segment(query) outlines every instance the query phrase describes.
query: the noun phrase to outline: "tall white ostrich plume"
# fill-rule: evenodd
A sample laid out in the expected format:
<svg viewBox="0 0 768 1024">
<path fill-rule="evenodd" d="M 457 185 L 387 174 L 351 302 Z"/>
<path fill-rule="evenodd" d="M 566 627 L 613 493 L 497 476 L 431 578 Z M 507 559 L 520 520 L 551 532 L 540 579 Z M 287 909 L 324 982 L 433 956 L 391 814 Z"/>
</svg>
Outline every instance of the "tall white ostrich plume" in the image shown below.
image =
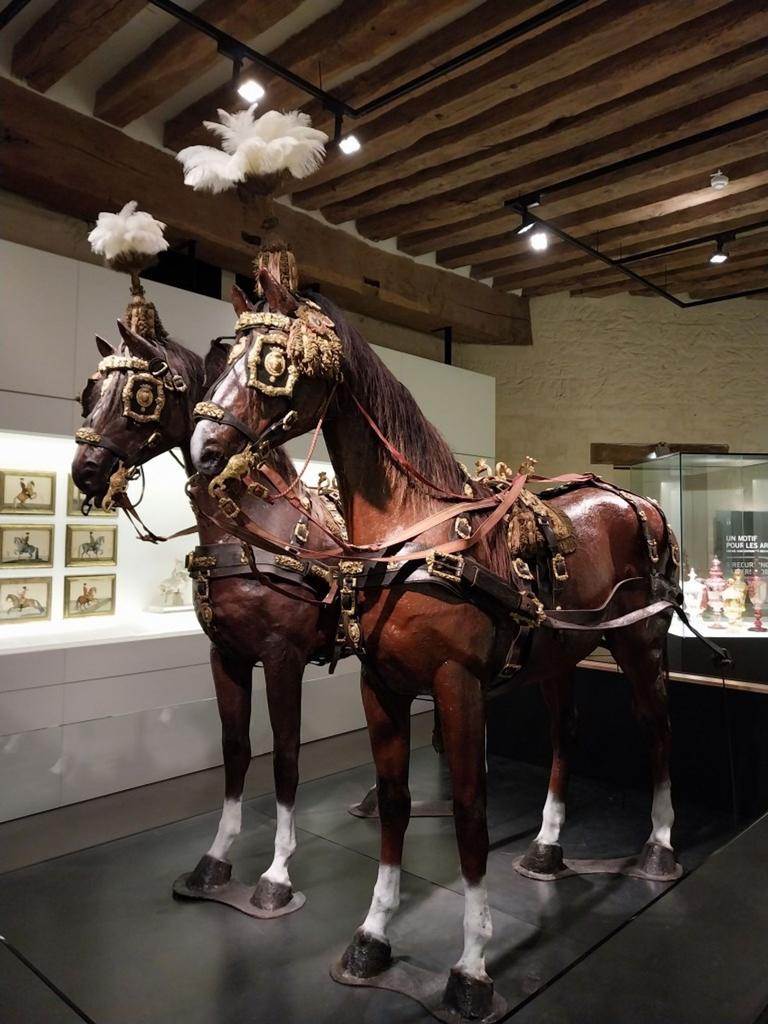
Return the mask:
<svg viewBox="0 0 768 1024">
<path fill-rule="evenodd" d="M 298 179 L 306 177 L 320 166 L 325 156 L 325 147 L 328 137 L 325 133 L 312 127 L 309 115 L 298 111 L 288 112 L 268 111 L 258 118 L 254 117 L 255 103 L 246 110 L 231 113 L 218 109 L 219 122 L 203 122 L 205 127 L 221 138 L 221 149 L 199 145 L 183 149 L 176 156 L 184 167 L 185 183 L 196 190 L 217 193 L 230 189 L 249 178 L 266 178 L 287 173 Z"/>
<path fill-rule="evenodd" d="M 133 263 L 146 266 L 160 252 L 169 248 L 163 233 L 166 225 L 152 217 L 149 213 L 137 211 L 137 201 L 129 201 L 118 213 L 100 212 L 95 227 L 88 236 L 93 252 L 104 257 L 107 263 L 112 265 L 116 262 Z"/>
</svg>

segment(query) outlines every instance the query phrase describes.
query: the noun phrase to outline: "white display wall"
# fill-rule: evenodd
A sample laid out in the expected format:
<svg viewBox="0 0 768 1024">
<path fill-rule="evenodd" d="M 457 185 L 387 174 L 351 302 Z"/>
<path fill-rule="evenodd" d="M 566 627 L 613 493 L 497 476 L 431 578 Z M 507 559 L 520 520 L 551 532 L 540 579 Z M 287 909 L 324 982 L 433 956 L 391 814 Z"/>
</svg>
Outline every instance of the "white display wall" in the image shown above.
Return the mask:
<svg viewBox="0 0 768 1024">
<path fill-rule="evenodd" d="M 64 568 L 65 525 L 90 521 L 66 515 L 67 478 L 73 450 L 72 432 L 80 423 L 79 407 L 72 400 L 98 362 L 94 333 L 116 342 L 115 318 L 123 313 L 128 293 L 126 277 L 110 271 L 8 242 L 0 242 L 0 468 L 57 472 L 56 512 L 51 516 L 0 516 L 0 523 L 45 523 L 55 528 L 53 569 L 0 569 L 0 576 L 53 576 L 51 619 L 46 622 L 0 623 L 0 821 L 220 764 L 220 729 L 208 663 L 209 644 L 190 611 L 160 615 L 146 611 L 157 595 L 157 585 L 192 545 L 188 537 L 158 547 L 138 541 L 126 519 L 95 518 L 94 525 L 118 523 L 118 565 L 94 571 L 117 574 L 115 615 L 74 620 L 63 616 L 64 575 L 83 575 L 82 568 Z M 380 347 L 377 353 L 412 392 L 462 461 L 494 457 L 494 379 Z M 364 721 L 359 697 L 357 661 L 348 658 L 331 677 L 325 668 L 310 665 L 305 676 L 302 735 L 304 742 L 362 727 Z M 230 304 L 150 282 L 147 287 L 170 333 L 198 352 L 206 352 L 211 338 L 232 331 L 233 315 Z M 182 469 L 167 454 L 148 464 L 143 516 L 157 533 L 171 532 L 193 521 L 184 497 Z M 271 750 L 262 671 L 255 670 L 251 745 L 255 755 Z M 320 448 L 308 482 L 328 465 Z M 305 438 L 289 446 L 295 460 L 307 449 Z M 466 421 L 455 416 L 456 410 L 468 411 Z"/>
</svg>

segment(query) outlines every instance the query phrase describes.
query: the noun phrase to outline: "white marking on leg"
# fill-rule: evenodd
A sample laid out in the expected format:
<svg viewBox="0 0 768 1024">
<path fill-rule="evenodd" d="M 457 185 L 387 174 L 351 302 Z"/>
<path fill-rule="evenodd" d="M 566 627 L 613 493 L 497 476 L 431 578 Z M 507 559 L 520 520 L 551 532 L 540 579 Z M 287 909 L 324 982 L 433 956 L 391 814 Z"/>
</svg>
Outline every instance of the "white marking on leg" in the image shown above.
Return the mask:
<svg viewBox="0 0 768 1024">
<path fill-rule="evenodd" d="M 459 970 L 471 977 L 483 980 L 488 980 L 485 967 L 485 950 L 492 936 L 493 929 L 485 881 L 473 885 L 464 880 L 465 896 L 464 925 L 464 946 L 461 958 L 455 966 Z"/>
<path fill-rule="evenodd" d="M 208 852 L 209 856 L 222 860 L 225 859 L 233 841 L 241 831 L 242 813 L 241 798 L 235 799 L 225 799 L 217 834 L 213 843 Z"/>
<path fill-rule="evenodd" d="M 386 940 L 386 929 L 391 918 L 399 905 L 400 897 L 400 866 L 380 864 L 371 904 L 365 920 L 362 925 L 362 932 L 384 941 Z"/>
<path fill-rule="evenodd" d="M 542 825 L 536 841 L 545 845 L 554 845 L 558 843 L 560 832 L 565 821 L 565 803 L 556 796 L 553 792 L 549 790 L 545 803 L 542 815 Z"/>
<path fill-rule="evenodd" d="M 671 785 L 669 779 L 655 787 L 652 808 L 652 830 L 648 841 L 671 849 L 671 831 L 674 821 L 674 812 L 671 797 Z"/>
<path fill-rule="evenodd" d="M 276 884 L 290 886 L 290 880 L 287 865 L 296 847 L 294 805 L 284 805 L 276 803 L 277 819 L 273 862 L 263 876 Z"/>
</svg>

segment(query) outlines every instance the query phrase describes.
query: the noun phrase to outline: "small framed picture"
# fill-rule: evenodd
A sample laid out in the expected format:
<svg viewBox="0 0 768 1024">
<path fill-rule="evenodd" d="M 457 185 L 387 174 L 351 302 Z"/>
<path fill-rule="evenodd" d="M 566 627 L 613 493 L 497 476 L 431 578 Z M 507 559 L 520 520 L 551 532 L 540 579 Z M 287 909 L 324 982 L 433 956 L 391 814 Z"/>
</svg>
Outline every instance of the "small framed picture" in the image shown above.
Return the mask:
<svg viewBox="0 0 768 1024">
<path fill-rule="evenodd" d="M 55 507 L 56 473 L 46 471 L 0 470 L 0 514 L 23 514 L 46 515 L 54 513 Z"/>
<path fill-rule="evenodd" d="M 115 574 L 109 575 L 75 576 L 64 576 L 64 616 L 68 618 L 82 618 L 91 616 L 115 614 Z"/>
<path fill-rule="evenodd" d="M 67 516 L 72 517 L 76 516 L 81 517 L 85 517 L 81 507 L 86 499 L 86 495 L 81 491 L 77 487 L 70 474 L 68 478 L 67 505 Z M 88 514 L 88 519 L 95 516 L 104 517 L 116 517 L 118 512 L 116 508 L 109 511 L 93 506 Z"/>
<path fill-rule="evenodd" d="M 51 567 L 53 563 L 53 548 L 54 526 L 35 524 L 30 525 L 14 523 L 15 524 L 0 524 L 0 568 L 11 568 L 27 566 L 36 568 Z"/>
<path fill-rule="evenodd" d="M 0 624 L 8 624 L 21 622 L 44 621 L 50 619 L 50 608 L 52 577 L 33 577 L 31 578 L 8 578 L 0 580 Z"/>
<path fill-rule="evenodd" d="M 90 524 L 67 525 L 66 532 L 65 565 L 68 567 L 98 565 L 116 565 L 117 547 L 117 525 L 98 525 L 94 523 Z"/>
</svg>

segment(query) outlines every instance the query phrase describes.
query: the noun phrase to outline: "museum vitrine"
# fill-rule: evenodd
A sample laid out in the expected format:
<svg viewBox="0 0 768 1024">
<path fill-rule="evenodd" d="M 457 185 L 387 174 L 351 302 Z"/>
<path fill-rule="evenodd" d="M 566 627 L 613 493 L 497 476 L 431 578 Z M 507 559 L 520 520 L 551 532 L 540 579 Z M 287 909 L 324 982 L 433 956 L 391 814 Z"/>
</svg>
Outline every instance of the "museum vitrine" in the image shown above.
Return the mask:
<svg viewBox="0 0 768 1024">
<path fill-rule="evenodd" d="M 728 676 L 768 684 L 768 627 L 762 619 L 768 619 L 768 454 L 737 454 L 709 455 L 680 452 L 645 461 L 630 469 L 630 489 L 660 502 L 679 540 L 681 553 L 680 570 L 686 609 L 694 627 L 728 649 L 734 660 Z M 677 672 L 716 675 L 707 651 L 678 619 L 673 620 L 670 638 L 670 668 Z"/>
</svg>

